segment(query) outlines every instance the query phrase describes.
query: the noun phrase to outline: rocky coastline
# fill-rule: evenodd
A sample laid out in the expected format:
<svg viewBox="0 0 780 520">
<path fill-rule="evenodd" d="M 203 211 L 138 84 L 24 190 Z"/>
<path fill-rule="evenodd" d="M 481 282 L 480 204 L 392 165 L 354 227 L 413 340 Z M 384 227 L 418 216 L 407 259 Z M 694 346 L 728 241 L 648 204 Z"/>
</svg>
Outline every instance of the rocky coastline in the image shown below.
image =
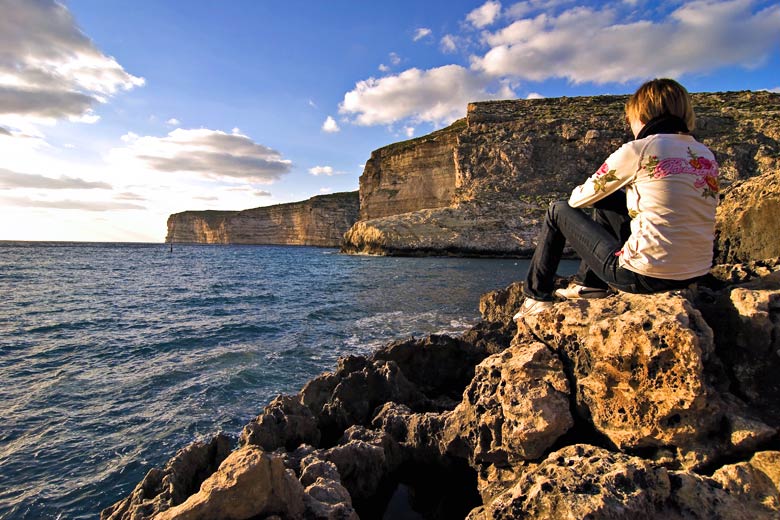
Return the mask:
<svg viewBox="0 0 780 520">
<path fill-rule="evenodd" d="M 304 245 L 326 247 L 340 247 L 344 233 L 357 221 L 359 213 L 359 201 L 357 191 L 315 196 L 305 201 L 261 207 L 239 211 L 187 211 L 170 215 L 167 222 L 166 242 L 208 244 Z"/>
<path fill-rule="evenodd" d="M 632 137 L 622 123 L 626 96 L 597 96 L 469 103 L 466 118 L 429 135 L 381 148 L 373 152 L 360 179 L 360 218 L 345 235 L 342 252 L 387 255 L 530 256 L 545 211 L 550 201 L 564 198 L 600 165 L 610 153 Z M 728 190 L 737 182 L 780 170 L 780 93 L 743 91 L 692 94 L 698 117 L 694 135 L 713 150 L 720 165 L 720 186 Z"/>
<path fill-rule="evenodd" d="M 742 182 L 726 193 L 718 216 L 720 259 L 708 280 L 686 290 L 647 295 L 617 294 L 601 300 L 563 301 L 519 327 L 510 320 L 521 299 L 520 283 L 484 295 L 480 302 L 482 321 L 460 336 L 435 336 L 392 342 L 368 356 L 343 357 L 336 368 L 313 379 L 297 394 L 279 396 L 243 429 L 237 444 L 224 433 L 182 449 L 162 468 L 153 468 L 128 496 L 102 512 L 101 519 L 329 519 L 392 518 L 398 502 L 408 502 L 422 518 L 515 519 L 580 518 L 605 519 L 776 519 L 780 517 L 780 304 L 780 258 L 765 258 L 767 243 L 776 242 L 778 220 L 765 220 L 777 212 L 778 171 Z"/>
</svg>

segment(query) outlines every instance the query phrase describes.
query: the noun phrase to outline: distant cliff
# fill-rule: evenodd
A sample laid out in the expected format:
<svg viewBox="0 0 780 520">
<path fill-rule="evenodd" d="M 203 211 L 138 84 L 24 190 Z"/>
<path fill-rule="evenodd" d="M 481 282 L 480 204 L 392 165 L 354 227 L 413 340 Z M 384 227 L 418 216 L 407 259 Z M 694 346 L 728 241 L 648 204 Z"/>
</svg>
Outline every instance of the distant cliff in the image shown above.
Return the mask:
<svg viewBox="0 0 780 520">
<path fill-rule="evenodd" d="M 304 245 L 331 247 L 339 247 L 344 233 L 358 219 L 359 201 L 357 192 L 344 192 L 328 195 L 316 196 L 306 201 L 262 207 L 240 211 L 187 211 L 170 215 L 167 224 L 168 231 L 166 241 L 180 243 Z"/>
<path fill-rule="evenodd" d="M 375 150 L 360 179 L 361 218 L 345 236 L 344 252 L 409 255 L 427 254 L 530 256 L 541 219 L 550 200 L 567 197 L 569 192 L 600 166 L 604 159 L 622 144 L 632 138 L 623 120 L 625 96 L 584 97 L 482 102 L 469 104 L 466 118 L 430 135 Z M 713 150 L 721 166 L 721 187 L 766 173 L 780 171 L 780 96 L 772 92 L 737 92 L 692 94 L 698 120 L 694 135 Z"/>
</svg>

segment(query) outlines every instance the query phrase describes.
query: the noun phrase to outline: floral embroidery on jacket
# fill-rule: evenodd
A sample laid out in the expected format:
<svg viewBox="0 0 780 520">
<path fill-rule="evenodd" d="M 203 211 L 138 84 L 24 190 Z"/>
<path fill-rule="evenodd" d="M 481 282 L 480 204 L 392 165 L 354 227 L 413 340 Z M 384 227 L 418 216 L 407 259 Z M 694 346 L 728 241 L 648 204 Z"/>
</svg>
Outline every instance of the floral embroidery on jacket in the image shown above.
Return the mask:
<svg viewBox="0 0 780 520">
<path fill-rule="evenodd" d="M 618 180 L 616 174 L 616 170 L 614 169 L 610 170 L 606 162 L 602 164 L 602 165 L 596 173 L 596 177 L 593 182 L 595 191 L 598 193 L 606 190 L 606 183 Z"/>
<path fill-rule="evenodd" d="M 697 177 L 694 186 L 698 189 L 704 188 L 701 196 L 716 198 L 719 190 L 718 178 L 718 167 L 717 162 L 699 156 L 688 147 L 688 158 L 668 158 L 659 161 L 657 156 L 650 156 L 645 164 L 641 166 L 651 178 L 660 179 L 672 175 L 693 175 Z"/>
</svg>

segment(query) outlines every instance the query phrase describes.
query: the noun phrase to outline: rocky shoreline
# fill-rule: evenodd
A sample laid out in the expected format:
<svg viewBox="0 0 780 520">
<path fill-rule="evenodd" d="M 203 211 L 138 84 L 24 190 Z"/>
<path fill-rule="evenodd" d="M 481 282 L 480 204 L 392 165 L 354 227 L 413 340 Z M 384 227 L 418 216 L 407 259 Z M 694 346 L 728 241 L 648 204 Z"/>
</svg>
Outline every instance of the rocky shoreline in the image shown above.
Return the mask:
<svg viewBox="0 0 780 520">
<path fill-rule="evenodd" d="M 353 356 L 341 359 L 336 369 L 311 380 L 298 394 L 279 396 L 243 430 L 235 450 L 225 434 L 183 449 L 162 469 L 152 469 L 128 497 L 102 512 L 102 519 L 287 518 L 381 518 L 402 490 L 424 518 L 506 519 L 511 518 L 679 518 L 768 519 L 780 516 L 780 381 L 780 259 L 716 267 L 711 280 L 695 289 L 648 295 L 618 294 L 605 299 L 561 302 L 519 328 L 509 318 L 520 300 L 520 283 L 485 295 L 479 304 L 484 320 L 459 337 L 437 336 L 393 342 L 367 357 Z"/>
</svg>

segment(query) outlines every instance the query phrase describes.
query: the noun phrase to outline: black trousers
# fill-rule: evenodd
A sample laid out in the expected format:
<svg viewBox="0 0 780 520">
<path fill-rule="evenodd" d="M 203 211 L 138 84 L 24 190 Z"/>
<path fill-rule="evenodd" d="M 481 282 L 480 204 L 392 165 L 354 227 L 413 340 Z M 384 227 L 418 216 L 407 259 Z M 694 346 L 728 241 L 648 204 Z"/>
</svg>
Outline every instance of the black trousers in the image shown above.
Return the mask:
<svg viewBox="0 0 780 520">
<path fill-rule="evenodd" d="M 536 300 L 551 301 L 555 275 L 567 240 L 582 260 L 575 278 L 579 284 L 591 287 L 610 287 L 626 292 L 643 294 L 683 288 L 699 279 L 679 280 L 669 280 L 645 276 L 620 267 L 616 253 L 620 250 L 630 234 L 630 218 L 627 211 L 625 192 L 619 191 L 594 204 L 595 211 L 592 218 L 583 209 L 573 208 L 565 201 L 553 202 L 548 209 L 526 279 L 523 291 L 525 295 Z"/>
</svg>

